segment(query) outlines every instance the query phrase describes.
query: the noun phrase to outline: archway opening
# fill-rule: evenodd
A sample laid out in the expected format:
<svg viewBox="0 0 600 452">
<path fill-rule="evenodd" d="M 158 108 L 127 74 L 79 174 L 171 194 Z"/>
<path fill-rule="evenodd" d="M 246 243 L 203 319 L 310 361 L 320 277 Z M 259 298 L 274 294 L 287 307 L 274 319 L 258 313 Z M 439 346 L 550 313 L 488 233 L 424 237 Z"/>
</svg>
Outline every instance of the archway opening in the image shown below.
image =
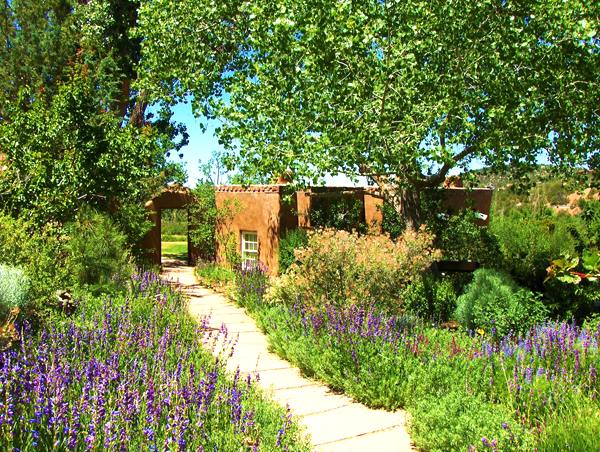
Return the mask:
<svg viewBox="0 0 600 452">
<path fill-rule="evenodd" d="M 186 209 L 163 209 L 161 212 L 161 261 L 165 259 L 172 259 L 187 262 L 188 258 L 188 213 Z"/>
</svg>

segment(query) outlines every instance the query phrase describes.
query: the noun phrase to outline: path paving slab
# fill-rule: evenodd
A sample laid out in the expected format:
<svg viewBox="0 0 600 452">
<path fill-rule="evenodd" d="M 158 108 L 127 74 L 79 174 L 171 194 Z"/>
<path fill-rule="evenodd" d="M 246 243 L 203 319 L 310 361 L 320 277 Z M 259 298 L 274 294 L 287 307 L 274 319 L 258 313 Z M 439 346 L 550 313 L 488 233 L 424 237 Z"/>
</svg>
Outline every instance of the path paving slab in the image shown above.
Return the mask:
<svg viewBox="0 0 600 452">
<path fill-rule="evenodd" d="M 355 403 L 326 412 L 312 415 L 304 415 L 303 421 L 311 435 L 314 446 L 331 443 L 379 431 L 404 425 L 404 417 L 400 414 L 387 412 L 379 410 L 372 410 L 360 404 Z"/>
<path fill-rule="evenodd" d="M 303 377 L 298 369 L 269 351 L 266 337 L 258 328 L 251 317 L 221 294 L 201 287 L 197 284 L 191 267 L 179 266 L 165 267 L 163 278 L 169 279 L 179 286 L 188 297 L 190 314 L 200 317 L 210 315 L 209 327 L 216 331 L 220 330 L 223 323 L 227 326 L 228 337 L 204 338 L 205 343 L 217 352 L 225 347 L 228 356 L 230 347 L 234 344 L 234 355 L 228 359 L 227 369 L 234 373 L 239 367 L 240 372 L 258 378 L 262 387 L 272 394 L 273 398 L 283 404 L 288 404 L 295 415 L 300 417 L 310 435 L 316 452 L 403 452 L 416 451 L 405 428 L 405 412 L 399 411 L 394 413 L 370 409 L 354 401 L 346 395 L 334 393 L 322 383 Z"/>
<path fill-rule="evenodd" d="M 274 392 L 274 398 L 278 400 L 283 404 L 289 404 L 294 414 L 302 416 L 318 414 L 330 411 L 347 406 L 354 403 L 349 397 L 333 393 L 330 389 L 322 385 L 316 385 L 311 387 L 307 387 L 286 389 L 281 389 Z"/>
</svg>

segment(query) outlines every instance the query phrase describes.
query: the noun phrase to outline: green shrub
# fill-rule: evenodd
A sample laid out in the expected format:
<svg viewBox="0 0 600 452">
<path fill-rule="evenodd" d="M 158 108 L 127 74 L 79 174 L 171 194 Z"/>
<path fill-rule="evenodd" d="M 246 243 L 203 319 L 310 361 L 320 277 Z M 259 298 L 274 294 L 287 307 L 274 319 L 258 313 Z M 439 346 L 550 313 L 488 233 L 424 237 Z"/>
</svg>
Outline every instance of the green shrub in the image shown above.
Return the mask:
<svg viewBox="0 0 600 452">
<path fill-rule="evenodd" d="M 449 320 L 455 310 L 458 296 L 457 290 L 454 283 L 456 279 L 451 276 L 446 276 L 442 278 L 438 278 L 431 274 L 424 274 L 423 276 L 414 280 L 407 288 L 402 298 L 405 309 L 410 312 L 420 316 L 429 318 L 433 317 L 444 320 Z"/>
<path fill-rule="evenodd" d="M 478 226 L 476 223 L 477 217 L 475 212 L 471 210 L 465 210 L 456 215 L 449 216 L 442 221 L 435 222 L 434 226 L 430 227 L 430 232 L 436 235 L 435 246 L 440 249 L 442 255 L 442 259 L 453 260 L 472 260 L 479 261 L 484 267 L 497 267 L 501 259 L 501 252 L 496 238 L 487 227 Z"/>
<path fill-rule="evenodd" d="M 92 212 L 84 212 L 79 214 L 76 220 L 65 227 L 70 234 L 66 245 L 69 255 L 69 267 L 74 285 L 78 288 L 97 293 L 112 286 L 111 278 L 127 267 L 130 262 L 130 255 L 125 246 L 125 236 L 112 223 L 108 218 L 100 214 Z"/>
<path fill-rule="evenodd" d="M 297 229 L 293 230 L 288 230 L 279 241 L 278 254 L 279 272 L 284 273 L 296 261 L 295 254 L 296 249 L 306 246 L 308 242 L 308 235 L 306 231 L 302 229 Z"/>
<path fill-rule="evenodd" d="M 340 306 L 347 305 L 360 305 L 364 303 L 375 303 L 380 310 L 398 311 L 401 307 L 401 298 L 407 285 L 425 270 L 438 255 L 432 248 L 432 237 L 425 232 L 406 232 L 394 242 L 384 235 L 360 235 L 344 231 L 326 230 L 319 230 L 310 235 L 308 245 L 297 252 L 298 263 L 292 265 L 284 275 L 273 285 L 269 295 L 270 301 L 294 304 L 299 298 L 305 303 L 314 305 L 331 304 Z"/>
<path fill-rule="evenodd" d="M 30 295 L 33 302 L 42 301 L 54 296 L 54 292 L 58 289 L 65 289 L 69 286 L 68 254 L 65 249 L 66 237 L 62 228 L 58 223 L 49 222 L 41 228 L 36 227 L 24 218 L 16 218 L 0 213 L 0 262 L 12 266 L 19 266 L 29 278 L 31 282 L 31 288 Z"/>
<path fill-rule="evenodd" d="M 0 264 L 0 321 L 6 320 L 11 310 L 15 308 L 21 308 L 27 304 L 29 300 L 29 294 L 31 283 L 30 278 L 26 276 L 23 269 Z"/>
<path fill-rule="evenodd" d="M 556 281 L 544 282 L 550 260 L 558 258 L 561 254 L 580 255 L 587 243 L 587 234 L 578 218 L 560 216 L 538 219 L 530 216 L 526 217 L 514 212 L 509 216 L 494 218 L 490 225 L 491 230 L 497 238 L 503 255 L 501 268 L 509 272 L 518 284 L 531 290 L 542 294 L 544 303 L 548 308 L 552 317 L 582 319 L 591 312 L 592 306 L 598 295 L 596 290 L 592 287 L 566 285 Z"/>
<path fill-rule="evenodd" d="M 469 394 L 465 388 L 454 388 L 450 391 L 430 394 L 417 401 L 411 411 L 410 435 L 415 443 L 427 445 L 426 451 L 439 451 L 498 450 L 504 451 L 515 450 L 531 450 L 521 448 L 521 442 L 527 438 L 515 438 L 509 429 L 503 428 L 507 420 L 511 419 L 512 414 L 506 406 L 489 402 L 485 396 Z"/>
<path fill-rule="evenodd" d="M 543 323 L 547 316 L 547 311 L 539 296 L 519 287 L 506 272 L 488 269 L 480 269 L 475 272 L 473 281 L 467 286 L 465 294 L 459 297 L 455 313 L 455 317 L 462 326 L 473 331 L 480 328 L 489 333 L 495 328 L 498 335 L 504 336 L 512 332 L 523 334 L 537 324 Z"/>
</svg>

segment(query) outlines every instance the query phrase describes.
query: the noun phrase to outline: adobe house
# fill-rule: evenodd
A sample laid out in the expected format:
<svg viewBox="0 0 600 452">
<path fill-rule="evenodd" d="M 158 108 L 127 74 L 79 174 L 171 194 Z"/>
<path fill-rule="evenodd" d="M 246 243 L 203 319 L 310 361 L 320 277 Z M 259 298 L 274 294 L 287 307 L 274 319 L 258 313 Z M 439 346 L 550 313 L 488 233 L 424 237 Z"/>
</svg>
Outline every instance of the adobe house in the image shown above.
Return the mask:
<svg viewBox="0 0 600 452">
<path fill-rule="evenodd" d="M 309 214 L 318 203 L 320 198 L 335 198 L 352 196 L 363 204 L 360 221 L 381 228 L 383 213 L 380 208 L 383 204 L 383 200 L 376 196 L 376 187 L 315 187 L 290 194 L 286 190 L 286 180 L 280 179 L 277 184 L 265 185 L 253 185 L 246 188 L 239 185 L 221 185 L 215 187 L 216 206 L 221 209 L 228 202 L 234 203 L 236 199 L 241 205 L 243 209 L 229 222 L 221 226 L 221 233 L 232 232 L 237 240 L 237 250 L 244 260 L 261 262 L 266 265 L 272 275 L 278 273 L 277 251 L 280 237 L 287 231 L 302 228 L 311 229 L 311 223 Z M 154 264 L 161 265 L 161 213 L 163 209 L 186 209 L 191 200 L 189 189 L 175 184 L 164 189 L 161 193 L 146 204 L 150 220 L 155 225 L 143 240 L 143 247 L 152 250 L 146 255 Z M 459 181 L 453 180 L 443 186 L 447 197 L 443 204 L 457 212 L 472 203 L 472 207 L 480 214 L 479 226 L 488 226 L 493 188 L 465 189 Z M 192 265 L 197 254 L 188 234 L 188 264 Z M 224 259 L 224 251 L 217 243 L 217 258 Z"/>
<path fill-rule="evenodd" d="M 283 199 L 286 194 L 284 183 L 269 185 L 255 185 L 245 188 L 239 185 L 221 186 L 215 187 L 216 203 L 218 208 L 222 207 L 226 201 L 233 202 L 237 199 L 244 208 L 227 226 L 227 230 L 233 232 L 238 241 L 237 250 L 242 256 L 243 260 L 260 261 L 266 265 L 272 275 L 278 273 L 277 253 L 279 238 L 288 230 L 311 227 L 309 214 L 317 199 L 327 197 L 352 196 L 363 203 L 363 210 L 360 221 L 381 228 L 383 213 L 380 208 L 384 201 L 375 195 L 376 187 L 313 187 L 307 190 L 293 193 L 287 202 Z M 489 223 L 489 216 L 493 188 L 466 189 L 455 184 L 444 187 L 446 198 L 443 204 L 456 212 L 467 207 L 471 202 L 473 208 L 480 214 L 479 225 L 486 227 Z M 223 258 L 223 250 L 217 247 L 218 258 Z"/>
</svg>

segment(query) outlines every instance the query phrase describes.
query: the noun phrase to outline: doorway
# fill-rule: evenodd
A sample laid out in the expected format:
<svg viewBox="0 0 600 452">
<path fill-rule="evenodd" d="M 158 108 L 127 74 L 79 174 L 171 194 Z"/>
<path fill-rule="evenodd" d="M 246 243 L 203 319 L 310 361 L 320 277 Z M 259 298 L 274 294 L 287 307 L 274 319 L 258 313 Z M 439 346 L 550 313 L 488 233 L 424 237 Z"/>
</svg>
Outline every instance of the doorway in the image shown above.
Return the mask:
<svg viewBox="0 0 600 452">
<path fill-rule="evenodd" d="M 172 259 L 188 263 L 188 213 L 187 209 L 163 209 L 161 212 L 161 261 L 165 259 Z"/>
</svg>

